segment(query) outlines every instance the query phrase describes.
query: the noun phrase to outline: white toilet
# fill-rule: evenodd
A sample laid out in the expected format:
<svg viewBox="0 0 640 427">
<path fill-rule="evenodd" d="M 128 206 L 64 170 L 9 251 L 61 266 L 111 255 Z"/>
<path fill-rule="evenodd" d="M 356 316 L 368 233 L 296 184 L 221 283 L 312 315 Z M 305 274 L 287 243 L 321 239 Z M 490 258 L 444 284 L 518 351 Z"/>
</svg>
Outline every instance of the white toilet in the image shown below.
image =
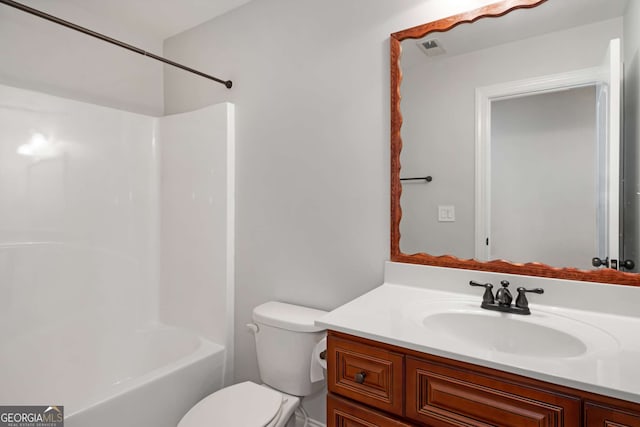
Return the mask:
<svg viewBox="0 0 640 427">
<path fill-rule="evenodd" d="M 319 391 L 323 386 L 324 380 L 311 382 L 310 372 L 313 349 L 325 335 L 325 331 L 315 326 L 314 321 L 325 314 L 324 311 L 278 302 L 268 302 L 253 309 L 253 323 L 247 326 L 254 331 L 260 376 L 264 384 L 260 385 L 249 381 L 226 387 L 206 397 L 194 406 L 179 422 L 178 427 L 232 426 L 237 427 L 289 427 L 294 425 L 295 419 L 292 415 L 300 403 L 301 398 Z"/>
</svg>

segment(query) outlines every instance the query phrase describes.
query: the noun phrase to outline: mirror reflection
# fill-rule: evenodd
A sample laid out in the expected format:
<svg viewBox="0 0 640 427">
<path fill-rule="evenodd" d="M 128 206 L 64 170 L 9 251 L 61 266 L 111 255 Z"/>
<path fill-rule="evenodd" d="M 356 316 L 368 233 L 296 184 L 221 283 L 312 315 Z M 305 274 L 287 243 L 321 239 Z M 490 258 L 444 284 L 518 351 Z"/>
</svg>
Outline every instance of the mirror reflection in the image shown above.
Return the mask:
<svg viewBox="0 0 640 427">
<path fill-rule="evenodd" d="M 403 77 L 401 87 L 402 129 L 400 251 L 405 254 L 423 253 L 484 261 L 503 259 L 518 263 L 537 262 L 556 267 L 587 269 L 607 267 L 635 272 L 639 245 L 638 116 L 638 65 L 640 2 L 624 0 L 550 0 L 534 8 L 516 10 L 500 18 L 485 18 L 471 24 L 463 24 L 445 32 L 433 32 L 420 39 L 403 39 L 401 65 Z M 432 181 L 409 178 L 432 176 Z"/>
</svg>

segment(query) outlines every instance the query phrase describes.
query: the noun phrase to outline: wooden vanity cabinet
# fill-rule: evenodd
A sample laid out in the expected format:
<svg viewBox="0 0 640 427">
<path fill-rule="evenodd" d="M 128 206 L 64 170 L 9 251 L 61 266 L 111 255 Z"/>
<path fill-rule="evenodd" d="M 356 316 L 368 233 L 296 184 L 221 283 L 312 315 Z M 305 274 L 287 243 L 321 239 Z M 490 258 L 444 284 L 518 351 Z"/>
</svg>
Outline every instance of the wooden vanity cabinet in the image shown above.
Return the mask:
<svg viewBox="0 0 640 427">
<path fill-rule="evenodd" d="M 328 384 L 329 391 L 349 398 L 395 415 L 403 416 L 403 387 L 404 355 L 378 346 L 355 341 L 351 339 L 343 339 L 332 335 L 328 341 L 327 349 L 332 358 L 328 362 L 327 372 L 331 380 Z"/>
<path fill-rule="evenodd" d="M 327 398 L 327 425 L 338 427 L 370 427 L 374 426 L 387 427 L 411 427 L 412 425 L 393 418 L 383 413 L 370 408 L 339 397 L 333 394 L 329 394 Z"/>
<path fill-rule="evenodd" d="M 520 427 L 565 426 L 578 426 L 580 422 L 580 413 L 581 403 L 579 398 L 504 380 L 459 367 L 451 367 L 441 363 L 407 356 L 406 367 L 406 416 L 432 426 L 516 426 Z"/>
<path fill-rule="evenodd" d="M 585 427 L 640 427 L 640 410 L 632 412 L 626 410 L 590 402 L 585 402 L 584 411 Z"/>
<path fill-rule="evenodd" d="M 470 427 L 640 427 L 640 404 L 619 400 L 492 369 L 414 351 L 329 330 L 327 350 L 327 377 L 329 393 L 327 397 L 327 427 L 395 427 L 399 426 Z"/>
</svg>

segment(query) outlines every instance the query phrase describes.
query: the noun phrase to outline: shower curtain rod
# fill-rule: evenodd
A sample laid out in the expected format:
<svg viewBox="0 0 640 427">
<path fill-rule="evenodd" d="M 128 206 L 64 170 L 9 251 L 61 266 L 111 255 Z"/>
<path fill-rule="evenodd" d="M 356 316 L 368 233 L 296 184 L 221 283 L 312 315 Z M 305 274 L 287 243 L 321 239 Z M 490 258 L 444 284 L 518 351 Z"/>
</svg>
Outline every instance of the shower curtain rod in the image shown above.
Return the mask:
<svg viewBox="0 0 640 427">
<path fill-rule="evenodd" d="M 115 45 L 139 54 L 195 74 L 222 84 L 228 88 L 232 88 L 232 81 L 219 79 L 207 74 L 154 54 L 134 46 L 83 27 L 30 7 L 12 0 L 0 0 L 1 3 L 50 21 L 85 34 Z"/>
</svg>

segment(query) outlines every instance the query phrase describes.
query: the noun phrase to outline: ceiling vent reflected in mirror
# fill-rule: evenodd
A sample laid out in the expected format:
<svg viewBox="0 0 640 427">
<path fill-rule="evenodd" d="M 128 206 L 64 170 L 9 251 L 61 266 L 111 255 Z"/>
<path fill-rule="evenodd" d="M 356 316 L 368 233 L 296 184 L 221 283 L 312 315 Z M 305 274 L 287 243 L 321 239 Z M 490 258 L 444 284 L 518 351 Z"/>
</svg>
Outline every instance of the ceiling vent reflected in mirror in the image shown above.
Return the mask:
<svg viewBox="0 0 640 427">
<path fill-rule="evenodd" d="M 445 50 L 442 46 L 438 39 L 430 39 L 426 40 L 422 40 L 417 42 L 418 47 L 421 49 L 424 54 L 430 57 L 441 55 L 447 52 Z"/>
</svg>

